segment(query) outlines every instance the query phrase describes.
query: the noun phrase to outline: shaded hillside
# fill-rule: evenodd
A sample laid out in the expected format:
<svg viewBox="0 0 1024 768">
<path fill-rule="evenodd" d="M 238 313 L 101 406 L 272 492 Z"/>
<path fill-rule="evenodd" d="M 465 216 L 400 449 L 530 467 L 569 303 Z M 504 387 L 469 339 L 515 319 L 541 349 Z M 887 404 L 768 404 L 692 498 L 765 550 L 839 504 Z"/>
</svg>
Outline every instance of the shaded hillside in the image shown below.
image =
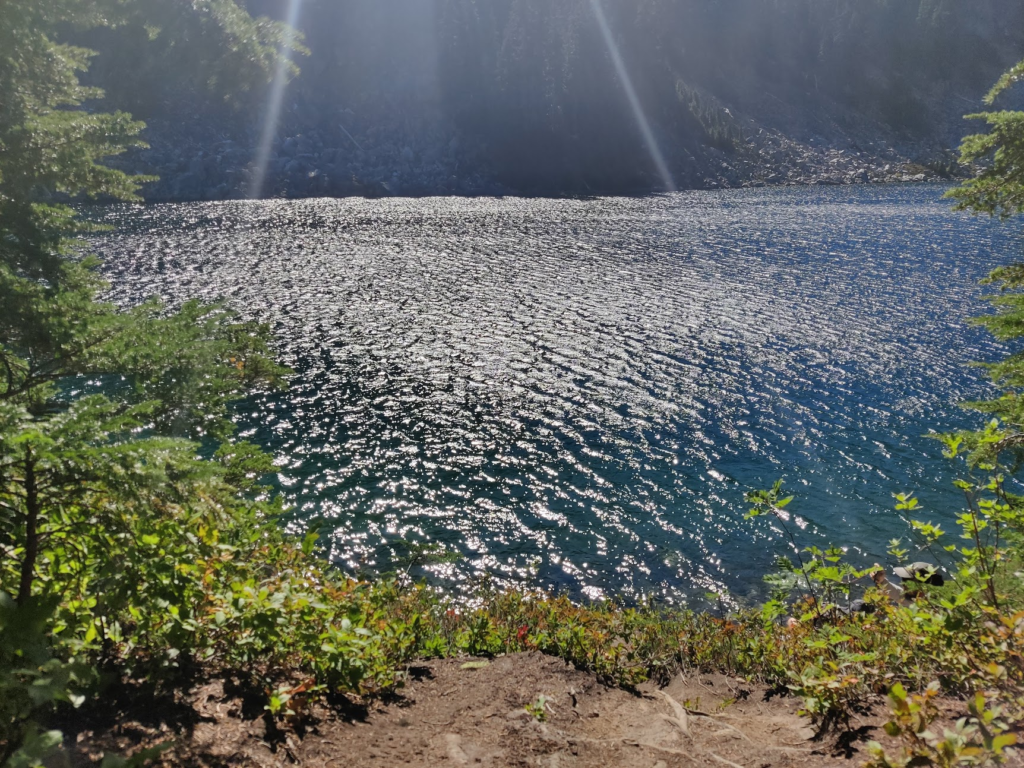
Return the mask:
<svg viewBox="0 0 1024 768">
<path fill-rule="evenodd" d="M 476 193 L 512 191 L 577 193 L 773 183 L 845 183 L 942 176 L 950 171 L 951 151 L 971 126 L 961 119 L 1006 66 L 1024 56 L 1024 5 L 1011 0 L 560 0 L 303 0 L 297 19 L 312 54 L 299 62 L 303 73 L 286 91 L 260 195 Z M 123 29 L 89 42 L 102 50 L 95 76 L 116 102 L 150 120 L 153 150 L 131 161 L 165 177 L 150 193 L 155 198 L 229 197 L 253 192 L 252 165 L 265 117 L 266 93 L 240 93 L 231 105 L 209 103 L 188 79 L 155 76 L 188 67 L 161 65 L 160 53 L 138 67 L 133 54 L 146 30 Z M 290 0 L 250 0 L 253 11 L 285 19 Z"/>
</svg>

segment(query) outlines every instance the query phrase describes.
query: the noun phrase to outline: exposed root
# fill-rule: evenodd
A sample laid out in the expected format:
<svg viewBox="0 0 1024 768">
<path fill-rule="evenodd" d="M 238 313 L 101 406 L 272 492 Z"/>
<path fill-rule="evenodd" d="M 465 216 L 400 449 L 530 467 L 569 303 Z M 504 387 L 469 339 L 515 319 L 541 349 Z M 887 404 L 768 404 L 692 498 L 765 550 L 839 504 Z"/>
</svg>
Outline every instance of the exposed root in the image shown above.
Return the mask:
<svg viewBox="0 0 1024 768">
<path fill-rule="evenodd" d="M 694 751 L 686 751 L 665 747 L 648 742 L 636 742 L 623 740 L 623 743 L 642 747 L 670 754 L 691 758 L 695 755 Z M 698 750 L 695 754 L 706 755 L 717 761 L 735 768 L 744 768 L 746 767 L 720 756 L 713 752 L 706 750 Z"/>
<path fill-rule="evenodd" d="M 749 736 L 738 728 L 727 723 L 716 721 L 717 724 L 723 727 L 740 735 L 741 737 L 749 742 L 753 743 Z M 709 716 L 707 719 L 711 719 Z"/>
<path fill-rule="evenodd" d="M 720 756 L 713 752 L 708 751 L 706 754 L 717 761 L 729 766 L 733 768 L 744 768 L 744 766 L 729 760 Z"/>
<path fill-rule="evenodd" d="M 676 717 L 668 719 L 674 721 L 686 736 L 690 737 L 689 722 L 689 715 L 686 708 L 669 695 L 663 691 L 655 692 L 670 704 Z"/>
</svg>

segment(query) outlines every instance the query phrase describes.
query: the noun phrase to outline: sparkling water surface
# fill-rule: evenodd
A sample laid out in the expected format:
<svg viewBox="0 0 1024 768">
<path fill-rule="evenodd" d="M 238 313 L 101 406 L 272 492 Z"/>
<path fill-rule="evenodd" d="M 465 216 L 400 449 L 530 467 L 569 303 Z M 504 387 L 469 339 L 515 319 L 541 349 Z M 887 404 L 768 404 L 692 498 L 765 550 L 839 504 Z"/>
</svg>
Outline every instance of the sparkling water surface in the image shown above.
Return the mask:
<svg viewBox="0 0 1024 768">
<path fill-rule="evenodd" d="M 951 466 L 925 432 L 979 423 L 955 404 L 988 391 L 980 372 L 966 364 L 1000 355 L 1000 347 L 964 320 L 985 310 L 976 282 L 993 267 L 1017 257 L 1021 240 L 1011 227 L 953 212 L 937 186 L 873 187 L 682 193 L 657 197 L 580 200 L 458 198 L 234 202 L 103 208 L 97 215 L 116 229 L 93 238 L 117 302 L 128 305 L 158 294 L 174 305 L 190 298 L 224 300 L 246 317 L 271 323 L 281 360 L 296 371 L 288 391 L 252 397 L 237 408 L 239 432 L 277 456 L 279 488 L 292 504 L 292 526 L 322 517 L 330 555 L 342 568 L 361 573 L 387 572 L 408 555 L 407 543 L 438 543 L 464 556 L 459 562 L 429 566 L 424 574 L 457 590 L 482 576 L 570 591 L 574 596 L 654 595 L 669 601 L 698 601 L 710 592 L 754 599 L 775 557 L 790 550 L 776 523 L 744 520 L 743 493 L 785 477 L 800 543 L 848 545 L 854 561 L 884 560 L 887 541 L 906 532 L 893 507 L 893 492 L 916 490 L 935 519 L 948 519 L 957 508 Z"/>
</svg>

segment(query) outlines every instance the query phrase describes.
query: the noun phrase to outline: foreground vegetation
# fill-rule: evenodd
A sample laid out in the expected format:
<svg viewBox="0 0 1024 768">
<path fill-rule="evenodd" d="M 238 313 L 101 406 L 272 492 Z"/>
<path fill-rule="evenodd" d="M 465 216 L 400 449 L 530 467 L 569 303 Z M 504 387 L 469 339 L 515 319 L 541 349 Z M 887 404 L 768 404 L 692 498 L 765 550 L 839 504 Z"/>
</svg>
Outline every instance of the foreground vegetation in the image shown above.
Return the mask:
<svg viewBox="0 0 1024 768">
<path fill-rule="evenodd" d="M 31 765 L 61 741 L 60 733 L 44 730 L 48 713 L 100 697 L 111 680 L 129 678 L 171 688 L 226 674 L 264 695 L 268 712 L 285 722 L 301 719 L 313 699 L 331 692 L 376 697 L 402 686 L 404 666 L 416 659 L 464 654 L 489 655 L 535 650 L 561 657 L 615 685 L 633 686 L 647 680 L 666 681 L 681 670 L 717 670 L 765 682 L 803 698 L 805 712 L 823 729 L 844 727 L 857 708 L 887 692 L 895 709 L 889 733 L 905 737 L 905 755 L 885 755 L 878 747 L 875 766 L 1001 762 L 1024 716 L 1024 604 L 1003 588 L 1016 578 L 1009 550 L 987 543 L 959 547 L 955 585 L 931 590 L 908 605 L 893 604 L 884 593 L 866 591 L 873 613 L 844 613 L 852 578 L 864 575 L 842 563 L 841 552 L 804 551 L 803 564 L 789 570 L 810 584 L 809 598 L 796 604 L 800 617 L 795 627 L 779 621 L 788 609 L 781 594 L 761 608 L 730 616 L 608 603 L 579 606 L 564 597 L 518 591 L 482 592 L 475 606 L 455 604 L 425 586 L 389 579 L 370 584 L 349 580 L 314 555 L 315 537 L 290 542 L 261 508 L 228 498 L 216 474 L 178 487 L 179 498 L 141 515 L 124 514 L 117 530 L 79 536 L 81 542 L 104 552 L 73 559 L 59 546 L 48 550 L 38 573 L 47 595 L 23 604 L 0 597 L 0 712 L 10 765 Z M 975 529 L 1018 531 L 1022 522 L 1008 510 L 982 502 L 981 511 L 963 518 L 963 533 L 975 542 Z M 937 695 L 964 699 L 964 721 L 945 734 L 929 731 Z M 777 514 L 788 502 L 772 491 L 753 497 L 755 511 Z"/>
<path fill-rule="evenodd" d="M 143 0 L 6 0 L 0 33 L 0 552 L 0 761 L 11 768 L 38 765 L 64 738 L 48 726 L 58 713 L 102 699 L 112 680 L 132 678 L 171 688 L 228 671 L 265 695 L 267 709 L 275 718 L 297 718 L 313 697 L 331 692 L 372 697 L 402 686 L 404 664 L 421 657 L 540 650 L 566 659 L 619 686 L 666 679 L 681 669 L 720 669 L 790 689 L 822 727 L 842 726 L 859 704 L 884 692 L 894 707 L 888 730 L 905 744 L 902 754 L 872 753 L 875 766 L 1001 762 L 1024 719 L 1024 611 L 1017 576 L 1024 510 L 1012 480 L 1024 442 L 1024 413 L 1016 393 L 1024 380 L 1024 358 L 1011 356 L 990 371 L 1007 394 L 976 407 L 995 418 L 983 431 L 944 436 L 946 451 L 961 467 L 966 504 L 955 543 L 922 516 L 912 495 L 897 499 L 924 545 L 943 557 L 954 584 L 899 606 L 868 590 L 874 613 L 845 613 L 853 582 L 864 575 L 842 562 L 842 551 L 802 548 L 795 564 L 786 562 L 776 596 L 761 609 L 729 617 L 611 604 L 579 606 L 560 596 L 483 591 L 472 606 L 455 605 L 427 588 L 397 581 L 355 583 L 316 556 L 316 535 L 292 541 L 276 525 L 281 506 L 258 482 L 272 467 L 258 448 L 232 439 L 227 404 L 256 388 L 279 386 L 286 375 L 268 356 L 268 329 L 239 322 L 224 308 L 191 303 L 173 312 L 154 301 L 125 312 L 96 300 L 103 288 L 91 260 L 77 256 L 71 236 L 78 224 L 66 203 L 75 196 L 131 199 L 139 182 L 99 163 L 136 142 L 140 126 L 123 114 L 107 115 L 81 105 L 100 96 L 77 82 L 89 52 L 55 42 L 60 29 L 127 23 L 149 7 Z M 1009 215 L 1021 212 L 1022 117 L 1000 112 L 990 136 L 967 143 L 968 157 L 996 153 L 992 172 L 960 194 L 963 206 Z M 192 3 L 204 34 L 222 37 L 228 63 L 246 61 L 266 76 L 276 69 L 277 48 L 290 38 L 275 24 L 253 21 L 231 0 Z M 1000 338 L 1017 338 L 1024 328 L 1023 267 L 995 273 L 1005 291 L 996 300 L 999 312 L 983 322 Z M 929 729 L 940 693 L 964 700 L 964 720 L 942 735 Z M 750 495 L 752 517 L 769 516 L 784 524 L 788 500 L 777 487 Z M 798 595 L 796 626 L 781 622 L 794 589 Z M 1018 68 L 1000 85 L 1007 88 L 1022 76 Z M 894 541 L 894 560 L 910 556 Z"/>
</svg>

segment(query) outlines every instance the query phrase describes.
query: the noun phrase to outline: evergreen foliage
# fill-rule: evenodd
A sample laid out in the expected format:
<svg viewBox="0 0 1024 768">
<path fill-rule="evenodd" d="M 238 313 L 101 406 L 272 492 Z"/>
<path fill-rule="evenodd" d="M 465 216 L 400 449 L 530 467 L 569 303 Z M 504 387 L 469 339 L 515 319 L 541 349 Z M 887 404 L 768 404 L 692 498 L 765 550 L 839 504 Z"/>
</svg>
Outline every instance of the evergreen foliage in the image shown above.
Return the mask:
<svg viewBox="0 0 1024 768">
<path fill-rule="evenodd" d="M 122 8 L 117 23 L 75 31 L 72 39 L 101 52 L 87 78 L 103 84 L 108 102 L 146 116 L 159 110 L 162 101 L 172 101 L 178 109 L 191 100 L 212 111 L 219 102 L 230 110 L 256 105 L 265 95 L 267 76 L 278 65 L 280 52 L 305 53 L 305 49 L 283 24 L 248 14 L 245 2 L 217 0 L 183 3 L 154 0 L 136 0 Z M 290 56 L 282 62 L 289 77 L 299 73 Z"/>
<path fill-rule="evenodd" d="M 1024 213 L 1024 112 L 1003 110 L 967 116 L 987 122 L 990 130 L 986 133 L 968 136 L 961 145 L 962 162 L 985 163 L 978 176 L 949 193 L 959 209 L 1005 218 Z M 981 467 L 1004 470 L 1013 473 L 1024 448 L 1024 399 L 1020 396 L 1024 385 L 1024 353 L 1015 350 L 1005 358 L 986 366 L 994 383 L 1004 391 L 994 400 L 969 404 L 974 408 L 993 416 L 994 420 L 984 431 L 963 433 L 959 436 L 964 448 L 970 450 L 972 463 Z M 988 299 L 996 308 L 996 313 L 975 319 L 1001 341 L 1012 343 L 1024 336 L 1024 263 L 1019 262 L 995 269 L 984 282 L 1000 289 Z M 1024 61 L 1006 73 L 985 98 L 990 105 L 1024 77 Z"/>
<path fill-rule="evenodd" d="M 103 161 L 141 143 L 142 124 L 123 113 L 104 113 L 94 108 L 102 93 L 79 83 L 93 52 L 61 41 L 62 32 L 155 21 L 171 45 L 187 47 L 197 34 L 218 57 L 198 60 L 215 86 L 265 81 L 275 69 L 285 30 L 278 23 L 253 19 L 232 0 L 205 0 L 188 4 L 116 0 L 5 0 L 0 6 L 0 554 L 0 763 L 23 766 L 36 765 L 60 737 L 35 725 L 36 712 L 53 702 L 80 704 L 97 679 L 94 666 L 101 656 L 118 657 L 132 650 L 130 625 L 156 640 L 171 631 L 152 624 L 160 616 L 181 616 L 182 583 L 207 549 L 222 557 L 229 543 L 217 538 L 240 534 L 245 520 L 254 539 L 237 546 L 266 547 L 274 541 L 266 523 L 277 510 L 274 503 L 245 494 L 270 463 L 244 444 L 223 448 L 215 461 L 199 461 L 191 437 L 223 442 L 230 437 L 227 403 L 258 386 L 277 386 L 285 372 L 269 357 L 267 328 L 238 321 L 224 308 L 190 303 L 174 312 L 153 300 L 124 313 L 97 299 L 104 289 L 93 259 L 83 255 L 74 235 L 84 227 L 71 204 L 80 199 L 134 200 L 143 177 L 133 177 L 105 165 Z"/>
<path fill-rule="evenodd" d="M 967 115 L 968 119 L 985 120 L 990 130 L 986 133 L 967 136 L 961 147 L 961 162 L 966 163 L 988 162 L 978 176 L 950 193 L 951 197 L 957 200 L 959 208 L 1006 218 L 1024 212 L 1024 111 L 1003 110 Z M 1024 61 L 1004 74 L 986 97 L 985 102 L 991 106 L 1004 92 L 1024 80 Z M 1021 275 L 1016 268 L 993 273 L 990 280 L 1007 288 L 1019 288 Z M 1001 338 L 1008 338 L 1005 328 L 996 334 Z M 997 331 L 990 322 L 986 321 L 990 328 Z"/>
</svg>

